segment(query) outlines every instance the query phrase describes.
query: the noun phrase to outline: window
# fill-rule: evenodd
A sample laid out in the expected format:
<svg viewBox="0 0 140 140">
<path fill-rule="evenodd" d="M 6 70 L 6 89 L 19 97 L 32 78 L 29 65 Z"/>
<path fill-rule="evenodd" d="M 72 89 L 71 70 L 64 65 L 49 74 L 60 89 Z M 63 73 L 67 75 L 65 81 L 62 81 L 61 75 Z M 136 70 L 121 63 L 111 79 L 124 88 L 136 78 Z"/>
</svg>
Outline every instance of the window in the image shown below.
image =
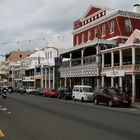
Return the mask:
<svg viewBox="0 0 140 140">
<path fill-rule="evenodd" d="M 131 32 L 131 21 L 127 19 L 125 21 L 125 28 L 126 32 Z"/>
<path fill-rule="evenodd" d="M 47 52 L 46 54 L 46 60 L 47 58 Z"/>
<path fill-rule="evenodd" d="M 110 31 L 111 33 L 114 32 L 114 28 L 115 30 L 114 25 L 114 21 L 111 21 L 110 24 Z"/>
<path fill-rule="evenodd" d="M 20 53 L 20 58 L 22 58 L 22 55 Z"/>
<path fill-rule="evenodd" d="M 98 28 L 95 28 L 94 31 L 94 38 L 97 38 L 98 36 Z"/>
<path fill-rule="evenodd" d="M 52 58 L 52 52 L 50 52 L 50 58 Z"/>
<path fill-rule="evenodd" d="M 88 40 L 91 40 L 91 31 L 88 31 Z"/>
<path fill-rule="evenodd" d="M 106 35 L 106 31 L 105 24 L 103 24 L 102 27 L 102 36 L 105 36 Z"/>
<path fill-rule="evenodd" d="M 84 33 L 82 33 L 82 44 L 84 41 Z"/>
<path fill-rule="evenodd" d="M 78 44 L 78 34 L 76 37 L 76 44 Z"/>
</svg>

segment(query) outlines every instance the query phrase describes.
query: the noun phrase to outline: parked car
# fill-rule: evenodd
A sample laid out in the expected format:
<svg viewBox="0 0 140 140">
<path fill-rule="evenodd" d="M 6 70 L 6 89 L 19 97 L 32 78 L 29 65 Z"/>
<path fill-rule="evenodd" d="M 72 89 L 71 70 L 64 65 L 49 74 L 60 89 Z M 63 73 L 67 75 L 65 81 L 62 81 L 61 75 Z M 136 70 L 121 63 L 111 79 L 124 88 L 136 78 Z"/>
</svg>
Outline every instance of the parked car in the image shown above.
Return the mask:
<svg viewBox="0 0 140 140">
<path fill-rule="evenodd" d="M 38 88 L 35 93 L 36 96 L 40 95 L 38 96 L 44 96 L 44 92 L 45 88 Z"/>
<path fill-rule="evenodd" d="M 15 92 L 18 93 L 22 94 L 26 93 L 26 89 L 23 87 L 17 87 L 16 89 L 15 87 Z"/>
<path fill-rule="evenodd" d="M 58 94 L 56 90 L 54 89 L 50 89 L 47 91 L 47 95 L 50 97 L 57 97 Z"/>
<path fill-rule="evenodd" d="M 43 91 L 43 96 L 46 97 L 48 96 L 48 89 L 43 88 L 45 89 L 41 90 Z"/>
<path fill-rule="evenodd" d="M 100 87 L 102 88 L 98 88 L 95 92 L 93 98 L 95 99 L 93 99 L 95 104 L 104 103 L 108 104 L 110 107 L 113 106 L 124 106 L 129 107 L 131 106 L 131 102 L 132 102 L 130 97 L 120 90 L 119 90 L 115 88 L 108 88 Z"/>
<path fill-rule="evenodd" d="M 38 89 L 36 89 L 33 87 L 28 87 L 26 90 L 27 95 L 28 94 L 32 94 L 35 95 L 35 94 L 37 90 Z"/>
<path fill-rule="evenodd" d="M 85 101 L 93 101 L 93 88 L 91 86 L 81 85 L 75 85 L 72 92 L 72 96 L 73 100 L 81 100 L 82 102 Z"/>
<path fill-rule="evenodd" d="M 57 97 L 60 99 L 61 98 L 66 99 L 70 98 L 68 99 L 72 99 L 72 88 L 68 87 L 60 87 L 57 89 L 58 95 Z"/>
</svg>

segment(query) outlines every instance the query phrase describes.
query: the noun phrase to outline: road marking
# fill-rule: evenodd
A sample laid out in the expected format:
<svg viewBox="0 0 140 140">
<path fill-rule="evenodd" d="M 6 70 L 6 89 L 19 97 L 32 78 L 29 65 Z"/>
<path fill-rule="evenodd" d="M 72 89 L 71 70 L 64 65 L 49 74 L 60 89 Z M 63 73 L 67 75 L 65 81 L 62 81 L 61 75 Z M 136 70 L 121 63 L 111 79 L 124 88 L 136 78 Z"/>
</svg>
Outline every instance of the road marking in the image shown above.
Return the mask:
<svg viewBox="0 0 140 140">
<path fill-rule="evenodd" d="M 4 137 L 5 136 L 1 129 L 0 130 L 0 137 Z"/>
<path fill-rule="evenodd" d="M 0 110 L 5 111 L 8 109 L 6 108 L 0 108 Z"/>
</svg>

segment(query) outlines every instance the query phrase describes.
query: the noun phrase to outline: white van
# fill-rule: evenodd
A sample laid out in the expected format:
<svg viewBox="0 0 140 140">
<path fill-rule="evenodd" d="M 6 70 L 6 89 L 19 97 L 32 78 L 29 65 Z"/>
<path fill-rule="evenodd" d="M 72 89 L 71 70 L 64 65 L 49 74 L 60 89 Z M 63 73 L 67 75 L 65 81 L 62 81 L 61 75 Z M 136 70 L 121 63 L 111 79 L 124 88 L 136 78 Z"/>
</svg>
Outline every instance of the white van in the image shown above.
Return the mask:
<svg viewBox="0 0 140 140">
<path fill-rule="evenodd" d="M 91 86 L 81 85 L 76 85 L 73 87 L 72 96 L 73 100 L 81 100 L 82 102 L 85 101 L 93 101 L 93 88 Z"/>
</svg>

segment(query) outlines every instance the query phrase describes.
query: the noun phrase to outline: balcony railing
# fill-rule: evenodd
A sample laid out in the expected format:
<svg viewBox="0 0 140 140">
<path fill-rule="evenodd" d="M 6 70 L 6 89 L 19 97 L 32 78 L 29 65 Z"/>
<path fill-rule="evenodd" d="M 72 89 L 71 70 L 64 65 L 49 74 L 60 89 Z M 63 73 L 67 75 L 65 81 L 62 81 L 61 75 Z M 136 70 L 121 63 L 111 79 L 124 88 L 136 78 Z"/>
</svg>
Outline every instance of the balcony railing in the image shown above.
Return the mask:
<svg viewBox="0 0 140 140">
<path fill-rule="evenodd" d="M 74 59 L 63 62 L 62 67 L 70 67 L 70 62 L 71 64 L 71 66 L 78 66 L 82 65 L 82 59 L 83 61 L 83 65 L 95 64 L 96 62 L 96 55 L 91 55 L 93 56 L 86 56 L 88 57 Z"/>
<path fill-rule="evenodd" d="M 132 62 L 128 61 L 130 62 L 123 62 L 123 65 L 120 66 L 119 63 L 115 63 L 113 67 L 112 68 L 111 64 L 106 64 L 102 70 L 102 72 L 104 72 L 109 71 L 113 69 L 118 70 L 124 70 L 126 72 L 131 72 L 136 71 L 140 72 L 140 63 L 136 62 L 136 64 L 134 65 L 132 65 Z"/>
</svg>

